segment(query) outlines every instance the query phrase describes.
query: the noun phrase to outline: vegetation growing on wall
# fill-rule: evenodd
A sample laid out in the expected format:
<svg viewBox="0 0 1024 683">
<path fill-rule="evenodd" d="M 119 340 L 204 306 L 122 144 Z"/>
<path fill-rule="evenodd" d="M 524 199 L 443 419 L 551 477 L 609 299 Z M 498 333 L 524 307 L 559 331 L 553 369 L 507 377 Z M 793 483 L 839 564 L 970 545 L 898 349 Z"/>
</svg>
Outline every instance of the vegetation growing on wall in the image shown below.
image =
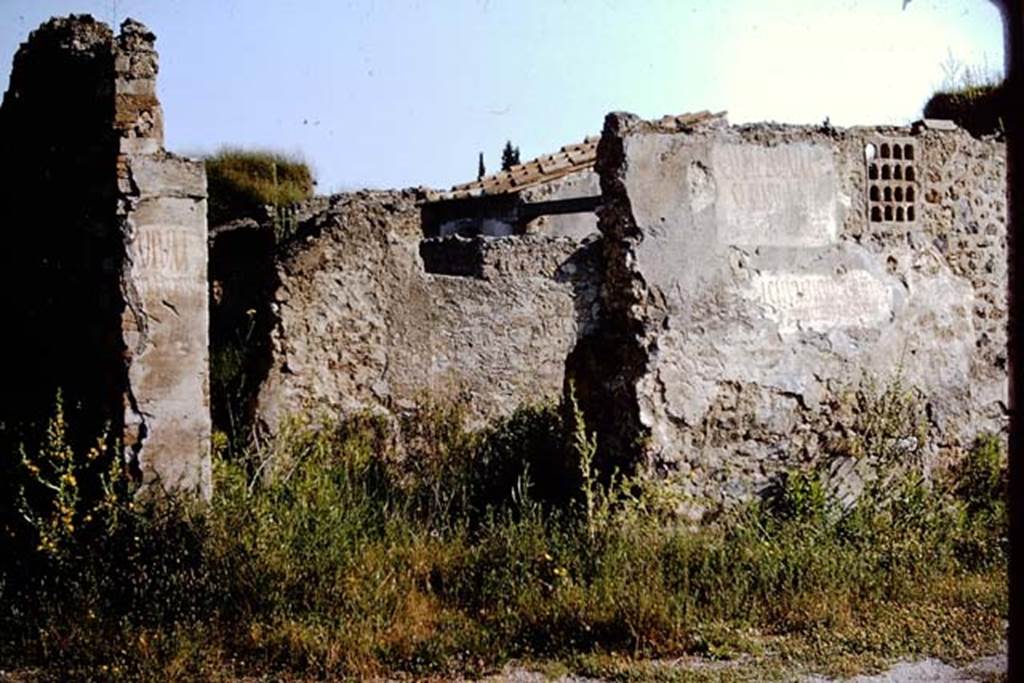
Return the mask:
<svg viewBox="0 0 1024 683">
<path fill-rule="evenodd" d="M 672 495 L 634 480 L 600 477 L 592 470 L 593 441 L 575 406 L 528 408 L 478 434 L 463 430 L 460 406 L 450 402 L 404 418 L 402 448 L 386 420 L 366 416 L 339 423 L 295 419 L 266 450 L 250 454 L 274 480 L 259 486 L 250 467 L 220 459 L 216 466 L 217 498 L 203 510 L 172 504 L 149 508 L 133 499 L 114 474 L 94 473 L 96 496 L 68 483 L 79 474 L 66 463 L 58 429 L 24 461 L 22 482 L 27 492 L 23 553 L 3 556 L 0 586 L 0 662 L 53 667 L 63 679 L 215 679 L 251 675 L 359 678 L 396 672 L 480 674 L 511 658 L 560 659 L 579 672 L 614 674 L 627 658 L 693 654 L 716 660 L 746 656 L 764 666 L 782 666 L 792 657 L 834 673 L 849 673 L 909 653 L 962 659 L 997 647 L 1006 611 L 1006 459 L 998 439 L 986 439 L 952 472 L 928 483 L 913 477 L 878 497 L 869 492 L 854 509 L 836 509 L 813 472 L 794 473 L 767 504 L 751 506 L 697 531 L 674 518 Z M 881 452 L 894 436 L 874 423 L 860 444 L 866 453 Z"/>
<path fill-rule="evenodd" d="M 929 98 L 923 109 L 923 117 L 952 120 L 976 136 L 1004 133 L 1007 113 L 1007 98 L 1005 84 L 1000 74 L 984 67 L 966 65 L 950 56 L 942 67 L 945 74 L 944 84 Z"/>
<path fill-rule="evenodd" d="M 270 151 L 224 148 L 205 159 L 208 184 L 209 200 L 209 224 L 214 226 L 233 219 L 244 217 L 262 218 L 263 206 L 283 207 L 312 197 L 315 184 L 313 174 L 308 164 L 299 157 Z"/>
</svg>

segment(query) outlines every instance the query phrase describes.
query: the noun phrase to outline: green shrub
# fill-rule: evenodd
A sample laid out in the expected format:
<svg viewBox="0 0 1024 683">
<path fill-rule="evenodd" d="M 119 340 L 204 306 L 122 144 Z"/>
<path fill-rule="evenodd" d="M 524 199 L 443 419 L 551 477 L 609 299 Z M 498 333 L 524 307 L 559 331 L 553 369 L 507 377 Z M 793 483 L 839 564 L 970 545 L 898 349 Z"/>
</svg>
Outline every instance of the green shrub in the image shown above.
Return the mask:
<svg viewBox="0 0 1024 683">
<path fill-rule="evenodd" d="M 299 158 L 276 152 L 225 148 L 206 158 L 205 162 L 208 184 L 208 210 L 210 225 L 216 225 L 233 219 L 246 217 L 261 218 L 263 206 L 281 207 L 305 200 L 312 196 L 315 184 L 311 168 Z"/>
<path fill-rule="evenodd" d="M 817 520 L 823 517 L 830 507 L 830 502 L 820 477 L 815 473 L 796 470 L 786 473 L 782 478 L 776 495 L 771 497 L 767 502 L 773 515 L 782 519 L 803 520 Z"/>
<path fill-rule="evenodd" d="M 883 474 L 890 472 L 903 473 L 920 469 L 928 440 L 928 424 L 924 407 L 925 402 L 919 391 L 905 385 L 901 373 L 883 382 L 870 376 L 864 376 L 856 389 L 846 395 L 847 407 L 853 411 L 854 418 L 845 438 L 832 447 L 836 453 L 865 461 Z"/>
<path fill-rule="evenodd" d="M 950 119 L 976 136 L 1005 133 L 1007 96 L 1005 85 L 1001 84 L 972 87 L 946 92 L 938 92 L 932 95 L 924 106 L 923 115 L 927 118 Z"/>
<path fill-rule="evenodd" d="M 1006 450 L 1002 440 L 998 435 L 986 434 L 979 437 L 973 447 L 953 471 L 955 493 L 965 504 L 969 512 L 973 514 L 990 516 L 996 520 L 1005 520 L 1008 483 L 1008 464 Z"/>
</svg>

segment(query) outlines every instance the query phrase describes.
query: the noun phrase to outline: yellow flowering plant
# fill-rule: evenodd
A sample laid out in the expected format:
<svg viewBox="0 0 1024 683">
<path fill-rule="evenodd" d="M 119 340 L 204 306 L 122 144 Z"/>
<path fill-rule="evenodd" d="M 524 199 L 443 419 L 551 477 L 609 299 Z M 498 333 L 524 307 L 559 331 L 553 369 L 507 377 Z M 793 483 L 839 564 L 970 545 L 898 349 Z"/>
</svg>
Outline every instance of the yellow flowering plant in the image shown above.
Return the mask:
<svg viewBox="0 0 1024 683">
<path fill-rule="evenodd" d="M 18 508 L 21 516 L 36 537 L 36 551 L 55 559 L 66 559 L 77 541 L 87 529 L 103 524 L 109 526 L 117 523 L 118 516 L 125 507 L 126 496 L 125 475 L 121 464 L 104 437 L 99 437 L 94 445 L 81 454 L 76 453 L 70 442 L 68 425 L 61 398 L 58 393 L 53 416 L 49 420 L 38 448 L 31 455 L 22 445 L 20 452 L 23 477 L 18 486 Z"/>
</svg>

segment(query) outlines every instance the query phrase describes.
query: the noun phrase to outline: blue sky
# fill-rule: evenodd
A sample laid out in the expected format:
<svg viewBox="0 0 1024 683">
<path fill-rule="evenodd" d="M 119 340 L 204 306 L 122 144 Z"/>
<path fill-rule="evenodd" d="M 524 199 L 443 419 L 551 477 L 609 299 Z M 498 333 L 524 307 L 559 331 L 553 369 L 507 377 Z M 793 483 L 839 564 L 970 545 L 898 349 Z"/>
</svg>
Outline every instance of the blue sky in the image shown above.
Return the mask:
<svg viewBox="0 0 1024 683">
<path fill-rule="evenodd" d="M 998 13 L 987 0 L 913 0 L 904 11 L 900 0 L 349 0 L 0 0 L 0 71 L 5 87 L 14 51 L 32 29 L 51 15 L 87 12 L 108 23 L 132 16 L 155 31 L 162 64 L 158 90 L 164 107 L 168 148 L 182 153 L 204 153 L 224 144 L 270 148 L 302 154 L 316 168 L 321 192 L 364 187 L 445 186 L 475 178 L 478 152 L 483 150 L 489 171 L 497 169 L 506 138 L 520 146 L 524 160 L 598 132 L 606 112 L 621 109 L 649 117 L 706 109 L 727 110 L 731 121 L 821 122 L 827 115 L 834 124 L 903 123 L 919 118 L 923 101 L 943 80 L 948 60 L 1002 70 L 1002 30 Z"/>
</svg>

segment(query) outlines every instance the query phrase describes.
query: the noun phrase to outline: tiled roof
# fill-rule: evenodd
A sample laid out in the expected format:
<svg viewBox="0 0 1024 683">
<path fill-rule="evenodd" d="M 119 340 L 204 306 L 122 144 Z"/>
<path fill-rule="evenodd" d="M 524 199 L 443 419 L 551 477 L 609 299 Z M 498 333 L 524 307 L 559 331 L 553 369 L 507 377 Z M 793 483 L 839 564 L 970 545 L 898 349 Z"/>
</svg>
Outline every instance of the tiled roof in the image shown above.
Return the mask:
<svg viewBox="0 0 1024 683">
<path fill-rule="evenodd" d="M 593 167 L 596 160 L 596 151 L 600 136 L 589 136 L 579 143 L 564 146 L 557 152 L 539 157 L 512 167 L 508 170 L 486 176 L 478 180 L 453 186 L 449 191 L 429 194 L 428 201 L 434 201 L 503 194 L 520 191 L 529 187 L 553 180 L 565 175 Z M 666 116 L 652 122 L 659 127 L 669 130 L 679 130 L 721 115 L 703 111 L 675 116 Z"/>
<path fill-rule="evenodd" d="M 548 154 L 474 181 L 453 186 L 450 191 L 438 193 L 429 200 L 454 199 L 487 195 L 495 195 L 518 191 L 593 166 L 596 159 L 596 150 L 599 136 L 586 137 L 583 142 L 564 146 L 558 152 Z"/>
</svg>

